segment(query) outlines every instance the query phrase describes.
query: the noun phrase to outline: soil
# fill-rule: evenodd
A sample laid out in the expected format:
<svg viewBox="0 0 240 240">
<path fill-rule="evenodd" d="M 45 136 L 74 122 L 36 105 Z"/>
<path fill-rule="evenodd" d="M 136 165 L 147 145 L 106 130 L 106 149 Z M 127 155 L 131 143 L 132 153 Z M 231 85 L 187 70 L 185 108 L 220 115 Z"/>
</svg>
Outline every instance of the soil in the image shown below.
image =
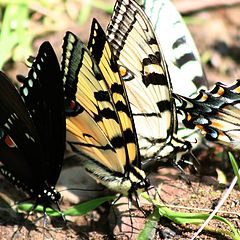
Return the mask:
<svg viewBox="0 0 240 240">
<path fill-rule="evenodd" d="M 84 216 L 67 218 L 67 225 L 60 219 L 48 219 L 45 223 L 42 214 L 34 214 L 28 217 L 22 213 L 17 214 L 11 207 L 15 202 L 27 198 L 22 192 L 16 189 L 1 176 L 0 195 L 0 240 L 17 239 L 113 239 L 135 239 L 138 233 L 143 227 L 145 218 L 139 210 L 132 210 L 130 216 L 126 199 L 120 199 L 125 203 L 122 207 L 116 205 L 110 208 L 107 204 Z M 175 207 L 171 208 L 176 211 L 193 212 L 204 212 L 209 213 L 216 205 L 234 176 L 226 152 L 226 148 L 216 144 L 204 143 L 200 149 L 195 150 L 195 154 L 199 160 L 200 166 L 197 173 L 191 166 L 184 166 L 186 174 L 185 178 L 178 170 L 170 166 L 157 169 L 149 175 L 151 182 L 159 192 L 164 204 Z M 239 20 L 240 6 L 235 6 L 231 8 L 216 8 L 193 13 L 188 20 L 190 28 L 204 62 L 205 71 L 210 85 L 218 81 L 226 83 L 231 83 L 240 76 L 240 24 Z M 60 59 L 62 39 L 66 30 L 70 30 L 76 33 L 83 41 L 87 41 L 92 17 L 97 18 L 103 26 L 107 25 L 110 15 L 93 8 L 88 21 L 80 27 L 71 21 L 65 23 L 66 29 L 34 40 L 34 48 L 38 46 L 44 40 L 49 40 L 54 46 Z M 190 239 L 199 227 L 192 225 L 178 225 L 163 217 L 156 228 L 156 233 L 154 237 L 148 239 Z M 239 189 L 236 185 L 218 215 L 226 217 L 240 231 L 240 218 Z M 13 77 L 18 73 L 25 74 L 28 70 L 22 62 L 6 65 L 6 72 Z M 61 203 L 61 210 L 66 209 L 75 202 L 84 199 L 91 198 L 91 191 L 87 197 L 83 194 L 73 199 L 66 195 Z M 229 237 L 209 231 L 203 231 L 197 239 L 230 239 Z M 213 221 L 208 225 L 214 229 L 226 229 L 226 225 Z M 141 201 L 141 207 L 149 214 L 152 210 L 152 206 L 145 201 Z M 69 163 L 65 163 L 65 169 L 69 168 Z M 186 177 L 192 185 L 187 184 Z M 177 4 L 182 0 L 176 0 Z M 18 232 L 13 236 L 14 231 Z M 226 177 L 226 181 L 222 176 L 222 175 Z"/>
</svg>

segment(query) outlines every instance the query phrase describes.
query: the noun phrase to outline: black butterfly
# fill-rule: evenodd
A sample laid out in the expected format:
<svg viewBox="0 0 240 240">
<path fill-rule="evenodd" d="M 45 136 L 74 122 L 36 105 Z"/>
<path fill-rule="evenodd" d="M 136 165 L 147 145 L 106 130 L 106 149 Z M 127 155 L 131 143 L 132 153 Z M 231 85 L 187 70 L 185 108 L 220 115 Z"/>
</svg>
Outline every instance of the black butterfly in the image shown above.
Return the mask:
<svg viewBox="0 0 240 240">
<path fill-rule="evenodd" d="M 27 77 L 22 79 L 22 85 L 20 89 L 20 94 L 5 74 L 0 71 L 0 160 L 3 164 L 0 168 L 0 172 L 15 185 L 21 188 L 30 195 L 31 199 L 36 200 L 35 207 L 39 204 L 43 204 L 44 209 L 52 203 L 57 203 L 60 198 L 60 194 L 54 189 L 59 176 L 62 164 L 65 147 L 65 136 L 66 132 L 63 89 L 63 85 L 60 68 L 57 58 L 53 49 L 49 42 L 44 42 L 41 46 Z"/>
</svg>

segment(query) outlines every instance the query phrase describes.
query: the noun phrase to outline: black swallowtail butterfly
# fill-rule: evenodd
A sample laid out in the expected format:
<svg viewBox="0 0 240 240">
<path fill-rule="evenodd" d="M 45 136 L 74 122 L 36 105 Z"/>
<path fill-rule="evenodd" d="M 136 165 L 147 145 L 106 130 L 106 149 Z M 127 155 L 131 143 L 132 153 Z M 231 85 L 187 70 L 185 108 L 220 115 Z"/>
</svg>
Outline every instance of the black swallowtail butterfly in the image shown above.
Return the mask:
<svg viewBox="0 0 240 240">
<path fill-rule="evenodd" d="M 30 195 L 31 199 L 36 200 L 35 206 L 41 203 L 45 207 L 57 202 L 60 198 L 60 194 L 54 189 L 61 170 L 65 147 L 65 137 L 66 131 L 63 89 L 63 85 L 60 68 L 57 58 L 53 49 L 49 42 L 44 42 L 40 47 L 38 54 L 32 65 L 27 77 L 22 79 L 22 85 L 19 93 L 6 75 L 0 72 L 0 161 L 2 164 L 0 168 L 0 172 L 15 185 L 21 188 Z"/>
</svg>

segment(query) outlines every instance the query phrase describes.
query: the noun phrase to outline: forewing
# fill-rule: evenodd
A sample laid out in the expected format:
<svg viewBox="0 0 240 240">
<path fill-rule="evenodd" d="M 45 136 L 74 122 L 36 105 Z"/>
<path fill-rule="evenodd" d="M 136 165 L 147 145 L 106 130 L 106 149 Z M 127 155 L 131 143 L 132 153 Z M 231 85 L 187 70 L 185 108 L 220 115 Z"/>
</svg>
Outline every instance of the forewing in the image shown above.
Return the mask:
<svg viewBox="0 0 240 240">
<path fill-rule="evenodd" d="M 20 89 L 20 92 L 31 115 L 37 130 L 41 143 L 43 155 L 42 163 L 47 174 L 47 179 L 50 184 L 55 185 L 60 173 L 65 149 L 66 129 L 64 105 L 63 82 L 61 76 L 60 67 L 57 58 L 53 49 L 49 42 L 44 42 L 40 47 L 37 55 L 26 78 L 22 80 L 23 84 Z"/>
<path fill-rule="evenodd" d="M 13 180 L 12 175 L 17 181 L 17 179 L 22 183 L 24 183 L 30 187 L 40 185 L 45 176 L 45 172 L 41 163 L 42 159 L 42 149 L 36 128 L 24 104 L 20 95 L 6 75 L 0 72 L 0 122 L 0 130 L 1 134 L 0 139 L 0 161 L 2 162 L 4 171 L 2 173 Z"/>
<path fill-rule="evenodd" d="M 175 113 L 175 106 L 171 94 L 171 85 L 165 61 L 162 55 L 160 47 L 157 41 L 152 28 L 148 19 L 141 8 L 133 0 L 126 0 L 122 1 L 118 0 L 116 3 L 111 21 L 108 26 L 107 31 L 107 35 L 118 61 L 120 68 L 120 72 L 125 82 L 135 122 L 138 138 L 146 138 L 152 140 L 156 138 L 159 144 L 158 150 L 168 142 L 176 128 Z M 142 147 L 140 140 L 140 148 Z"/>
<path fill-rule="evenodd" d="M 171 1 L 167 0 L 142 0 L 141 2 L 147 15 L 150 19 L 163 51 L 169 70 L 174 92 L 186 96 L 190 96 L 196 93 L 198 88 L 208 85 L 202 66 L 199 54 L 193 39 L 189 31 L 182 18 Z"/>
<path fill-rule="evenodd" d="M 124 173 L 124 168 L 128 159 L 128 153 L 125 147 L 126 145 L 119 116 L 106 79 L 104 79 L 104 75 L 93 58 L 91 53 L 77 37 L 69 32 L 65 35 L 63 48 L 65 53 L 62 61 L 65 83 L 65 90 L 66 102 L 69 108 L 73 106 L 77 116 L 67 118 L 67 128 L 71 135 L 77 137 L 77 143 L 70 139 L 69 144 L 74 148 L 93 159 L 93 160 L 115 172 Z M 106 68 L 110 71 L 105 77 L 115 83 L 115 73 L 110 62 L 106 62 Z M 96 43 L 101 44 L 102 38 L 98 34 L 95 38 Z M 72 93 L 76 92 L 76 96 Z M 92 34 L 94 33 L 94 26 Z"/>
<path fill-rule="evenodd" d="M 138 162 L 138 153 L 137 138 L 134 124 L 133 123 L 132 113 L 131 112 L 128 99 L 126 92 L 124 83 L 119 75 L 119 71 L 118 66 L 113 55 L 111 47 L 108 42 L 105 34 L 103 30 L 96 20 L 94 18 L 91 31 L 92 33 L 89 40 L 88 47 L 100 69 L 103 75 L 106 84 L 107 84 L 111 98 L 115 106 L 115 110 L 119 121 L 124 140 L 124 145 L 126 149 L 127 155 L 127 159 L 128 163 L 140 166 L 140 162 Z"/>
</svg>

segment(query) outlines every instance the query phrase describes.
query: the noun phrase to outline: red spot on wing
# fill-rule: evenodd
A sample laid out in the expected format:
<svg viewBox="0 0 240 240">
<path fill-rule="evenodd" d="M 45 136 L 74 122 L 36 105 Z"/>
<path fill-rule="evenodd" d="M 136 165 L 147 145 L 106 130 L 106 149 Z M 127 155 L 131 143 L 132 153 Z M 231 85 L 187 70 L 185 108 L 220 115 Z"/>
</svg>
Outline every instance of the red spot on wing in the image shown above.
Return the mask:
<svg viewBox="0 0 240 240">
<path fill-rule="evenodd" d="M 7 146 L 11 148 L 16 147 L 16 145 L 9 135 L 8 134 L 5 138 L 5 142 Z"/>
</svg>

